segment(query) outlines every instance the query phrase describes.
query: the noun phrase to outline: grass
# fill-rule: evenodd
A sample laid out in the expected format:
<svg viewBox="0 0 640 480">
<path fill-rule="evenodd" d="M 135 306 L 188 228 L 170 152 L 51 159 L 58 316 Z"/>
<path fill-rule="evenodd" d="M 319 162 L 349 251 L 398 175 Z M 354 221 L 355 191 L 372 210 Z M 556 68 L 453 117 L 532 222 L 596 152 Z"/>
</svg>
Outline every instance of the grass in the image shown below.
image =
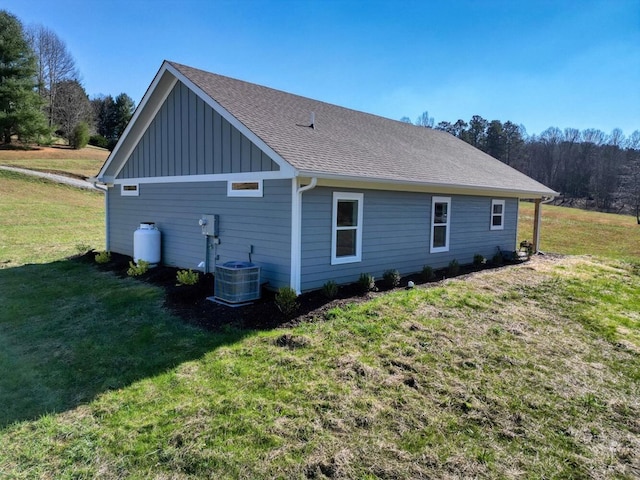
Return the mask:
<svg viewBox="0 0 640 480">
<path fill-rule="evenodd" d="M 549 205 L 542 205 L 541 251 L 575 255 L 592 255 L 623 259 L 631 261 L 640 259 L 640 227 L 633 216 L 610 214 Z M 532 203 L 520 202 L 519 240 L 532 239 L 533 219 L 534 207 Z"/>
<path fill-rule="evenodd" d="M 158 290 L 130 279 L 119 280 L 85 265 L 68 261 L 17 268 L 17 275 L 0 271 L 2 302 L 10 305 L 0 315 L 4 344 L 2 370 L 16 373 L 0 380 L 1 404 L 19 406 L 5 412 L 0 469 L 11 477 L 194 478 L 213 475 L 217 478 L 378 478 L 457 477 L 524 478 L 634 477 L 640 443 L 640 341 L 640 318 L 614 327 L 593 306 L 630 319 L 640 310 L 640 276 L 622 262 L 570 258 L 559 261 L 541 259 L 520 267 L 482 272 L 467 280 L 454 280 L 433 288 L 396 292 L 367 303 L 329 312 L 325 321 L 271 332 L 209 334 L 183 326 L 161 309 Z M 48 300 L 24 307 L 25 284 L 40 279 L 33 287 Z M 601 289 L 605 278 L 609 289 L 627 297 L 622 304 Z M 572 294 L 579 283 L 590 293 L 581 298 Z"/>
<path fill-rule="evenodd" d="M 0 165 L 4 165 L 44 171 L 66 172 L 81 177 L 90 177 L 97 174 L 109 154 L 107 150 L 89 146 L 81 150 L 59 147 L 43 147 L 37 150 L 0 150 Z"/>
<path fill-rule="evenodd" d="M 12 172 L 0 170 L 0 252 L 0 269 L 30 263 L 44 263 L 59 259 L 91 248 L 104 249 L 104 197 L 102 193 L 76 189 Z"/>
<path fill-rule="evenodd" d="M 90 265 L 63 258 L 79 243 L 101 248 L 103 197 L 0 171 L 0 259 L 10 259 L 0 275 L 0 477 L 13 478 L 475 478 L 638 478 L 640 465 L 640 269 L 633 245 L 604 230 L 592 235 L 593 225 L 608 218 L 614 233 L 622 220 L 544 206 L 543 249 L 555 251 L 598 240 L 606 258 L 544 256 L 519 266 L 476 273 L 470 277 L 381 296 L 372 301 L 329 311 L 322 321 L 266 332 L 232 331 L 209 333 L 185 325 L 162 307 L 162 292 L 150 285 L 104 273 Z M 626 236 L 635 238 L 635 226 L 626 225 Z M 561 243 L 569 230 L 577 242 Z"/>
</svg>

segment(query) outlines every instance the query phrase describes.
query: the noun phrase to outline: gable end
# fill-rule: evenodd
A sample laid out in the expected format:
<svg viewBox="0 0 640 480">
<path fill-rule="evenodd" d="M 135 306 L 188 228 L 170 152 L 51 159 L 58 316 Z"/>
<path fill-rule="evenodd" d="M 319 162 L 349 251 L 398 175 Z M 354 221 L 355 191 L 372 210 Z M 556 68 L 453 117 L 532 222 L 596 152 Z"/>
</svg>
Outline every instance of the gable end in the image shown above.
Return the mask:
<svg viewBox="0 0 640 480">
<path fill-rule="evenodd" d="M 264 172 L 279 171 L 279 167 L 272 159 L 191 90 L 178 80 L 122 168 L 117 177 L 119 179 L 241 173 L 246 172 Z"/>
</svg>

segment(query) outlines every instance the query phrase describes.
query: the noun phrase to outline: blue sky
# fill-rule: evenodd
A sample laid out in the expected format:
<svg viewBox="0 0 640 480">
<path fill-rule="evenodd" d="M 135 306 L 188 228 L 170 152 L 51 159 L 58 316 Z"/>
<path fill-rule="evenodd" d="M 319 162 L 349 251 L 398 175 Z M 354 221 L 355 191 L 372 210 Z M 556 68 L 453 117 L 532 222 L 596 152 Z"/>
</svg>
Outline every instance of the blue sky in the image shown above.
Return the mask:
<svg viewBox="0 0 640 480">
<path fill-rule="evenodd" d="M 40 23 L 52 29 L 66 43 L 79 68 L 88 95 L 127 93 L 138 103 L 164 59 L 391 118 L 416 117 L 426 109 L 437 121 L 469 120 L 472 115 L 524 124 L 529 134 L 538 134 L 550 126 L 599 129 L 608 133 L 619 127 L 628 135 L 640 128 L 640 0 L 582 0 L 566 1 L 484 0 L 392 1 L 310 0 L 306 1 L 220 0 L 1 0 L 0 5 L 27 24 Z"/>
</svg>

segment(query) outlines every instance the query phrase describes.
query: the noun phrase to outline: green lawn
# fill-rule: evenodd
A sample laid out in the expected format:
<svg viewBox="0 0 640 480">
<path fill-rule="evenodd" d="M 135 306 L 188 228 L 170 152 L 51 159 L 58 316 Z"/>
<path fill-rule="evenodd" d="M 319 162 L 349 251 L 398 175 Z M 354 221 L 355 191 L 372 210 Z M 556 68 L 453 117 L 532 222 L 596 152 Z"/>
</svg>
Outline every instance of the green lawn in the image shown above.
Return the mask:
<svg viewBox="0 0 640 480">
<path fill-rule="evenodd" d="M 107 150 L 91 146 L 78 150 L 60 146 L 40 147 L 28 150 L 18 149 L 0 149 L 0 165 L 6 165 L 36 170 L 64 172 L 79 176 L 88 177 L 96 175 L 105 161 L 109 153 Z"/>
<path fill-rule="evenodd" d="M 422 288 L 396 292 L 327 312 L 322 320 L 294 328 L 260 332 L 230 330 L 213 334 L 187 326 L 163 308 L 161 290 L 130 278 L 122 279 L 88 264 L 62 258 L 82 243 L 101 249 L 103 197 L 0 172 L 0 250 L 5 267 L 0 274 L 0 478 L 176 478 L 397 478 L 637 478 L 640 472 L 640 269 L 632 242 L 621 241 L 598 254 L 612 258 L 543 256 L 516 267 L 490 270 Z M 584 212 L 544 207 L 543 249 L 562 252 L 562 237 L 586 238 L 597 220 Z M 616 237 L 605 228 L 599 238 L 602 245 Z M 635 225 L 629 225 L 624 236 L 636 235 Z M 49 221 L 55 228 L 32 229 Z"/>
<path fill-rule="evenodd" d="M 99 192 L 93 192 L 56 184 L 37 178 L 0 170 L 0 269 L 28 263 L 44 263 L 60 259 L 92 247 L 98 250 L 104 248 L 104 195 Z"/>
<path fill-rule="evenodd" d="M 104 162 L 100 160 L 70 159 L 58 159 L 54 160 L 48 159 L 15 159 L 8 161 L 0 161 L 0 163 L 10 166 L 42 171 L 65 172 L 78 176 L 88 178 L 96 175 Z"/>
<path fill-rule="evenodd" d="M 633 216 L 610 214 L 549 205 L 542 205 L 541 251 L 575 255 L 584 255 L 584 254 L 626 259 L 631 261 L 640 259 L 640 226 Z M 520 202 L 519 235 L 520 240 L 532 240 L 533 218 L 534 207 L 532 203 L 526 202 Z"/>
</svg>

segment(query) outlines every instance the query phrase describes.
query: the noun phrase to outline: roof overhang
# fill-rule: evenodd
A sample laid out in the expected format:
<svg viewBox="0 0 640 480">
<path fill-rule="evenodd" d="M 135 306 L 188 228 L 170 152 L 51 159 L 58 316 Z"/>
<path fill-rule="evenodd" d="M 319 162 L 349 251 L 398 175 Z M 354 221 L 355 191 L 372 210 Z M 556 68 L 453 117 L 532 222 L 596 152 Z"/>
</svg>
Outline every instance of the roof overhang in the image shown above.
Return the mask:
<svg viewBox="0 0 640 480">
<path fill-rule="evenodd" d="M 317 186 L 323 186 L 398 191 L 444 194 L 507 197 L 526 199 L 551 198 L 560 194 L 550 189 L 532 190 L 521 190 L 488 186 L 448 184 L 395 179 L 376 178 L 329 174 L 321 172 L 303 171 L 298 171 L 296 176 L 304 178 L 318 178 Z"/>
<path fill-rule="evenodd" d="M 96 177 L 99 183 L 111 183 L 116 178 L 167 98 L 178 81 L 185 85 L 207 104 L 215 110 L 226 120 L 269 156 L 279 166 L 282 177 L 295 177 L 295 169 L 277 153 L 229 112 L 194 83 L 180 72 L 168 61 L 164 61 L 144 95 L 122 135 Z"/>
</svg>

